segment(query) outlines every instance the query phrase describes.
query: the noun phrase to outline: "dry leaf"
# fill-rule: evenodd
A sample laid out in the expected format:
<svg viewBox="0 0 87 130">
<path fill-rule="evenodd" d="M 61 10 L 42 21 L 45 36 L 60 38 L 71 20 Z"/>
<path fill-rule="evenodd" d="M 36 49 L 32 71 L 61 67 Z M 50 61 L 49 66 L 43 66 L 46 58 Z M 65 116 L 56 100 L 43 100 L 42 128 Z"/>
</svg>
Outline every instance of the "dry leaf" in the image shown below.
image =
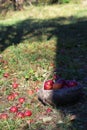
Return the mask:
<svg viewBox="0 0 87 130">
<path fill-rule="evenodd" d="M 50 117 L 43 117 L 43 119 L 42 119 L 44 123 L 47 122 L 51 121 L 52 119 L 52 117 L 48 116 Z"/>
<path fill-rule="evenodd" d="M 72 121 L 76 119 L 76 115 L 71 115 L 70 117 L 70 121 Z"/>
</svg>

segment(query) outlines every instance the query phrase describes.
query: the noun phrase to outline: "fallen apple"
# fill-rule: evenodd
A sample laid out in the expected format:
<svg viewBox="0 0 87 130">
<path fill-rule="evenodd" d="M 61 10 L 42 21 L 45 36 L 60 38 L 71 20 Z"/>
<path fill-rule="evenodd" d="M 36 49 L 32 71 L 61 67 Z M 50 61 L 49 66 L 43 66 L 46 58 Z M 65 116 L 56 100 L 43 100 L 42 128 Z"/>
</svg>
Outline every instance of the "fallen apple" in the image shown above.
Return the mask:
<svg viewBox="0 0 87 130">
<path fill-rule="evenodd" d="M 19 84 L 17 83 L 13 83 L 12 86 L 14 89 L 18 88 Z"/>
<path fill-rule="evenodd" d="M 39 88 L 35 88 L 36 92 L 40 91 L 39 90 Z"/>
<path fill-rule="evenodd" d="M 10 112 L 14 113 L 17 112 L 18 112 L 18 107 L 17 106 L 13 106 L 10 108 Z"/>
<path fill-rule="evenodd" d="M 6 78 L 10 77 L 9 76 L 9 73 L 5 73 L 2 75 Z"/>
<path fill-rule="evenodd" d="M 46 112 L 48 113 L 52 112 L 52 109 L 51 108 L 47 108 Z"/>
<path fill-rule="evenodd" d="M 19 96 L 19 93 L 17 92 L 15 92 L 12 94 L 15 98 Z"/>
<path fill-rule="evenodd" d="M 25 116 L 23 112 L 18 112 L 16 115 L 17 118 L 24 118 Z"/>
<path fill-rule="evenodd" d="M 7 96 L 7 99 L 10 101 L 15 99 L 14 95 L 12 94 L 11 94 Z"/>
<path fill-rule="evenodd" d="M 22 97 L 18 99 L 21 104 L 25 102 L 25 98 L 23 97 Z"/>
<path fill-rule="evenodd" d="M 30 95 L 33 95 L 34 94 L 34 90 L 29 90 L 26 92 Z"/>
<path fill-rule="evenodd" d="M 46 90 L 50 90 L 53 89 L 53 84 L 54 84 L 53 80 L 50 79 L 50 80 L 45 81 L 44 86 L 45 91 Z"/>
<path fill-rule="evenodd" d="M 2 113 L 0 116 L 0 118 L 5 120 L 8 119 L 8 114 L 6 113 Z"/>
<path fill-rule="evenodd" d="M 25 116 L 31 116 L 32 114 L 31 110 L 26 110 L 24 113 Z"/>
</svg>

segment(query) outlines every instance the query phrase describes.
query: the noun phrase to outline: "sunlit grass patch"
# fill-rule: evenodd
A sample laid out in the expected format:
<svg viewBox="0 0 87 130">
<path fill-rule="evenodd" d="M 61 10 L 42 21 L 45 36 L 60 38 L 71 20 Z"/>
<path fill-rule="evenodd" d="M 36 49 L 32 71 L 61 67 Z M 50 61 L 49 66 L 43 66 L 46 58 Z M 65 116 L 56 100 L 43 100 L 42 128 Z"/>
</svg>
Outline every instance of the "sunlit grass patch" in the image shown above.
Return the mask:
<svg viewBox="0 0 87 130">
<path fill-rule="evenodd" d="M 62 78 L 67 79 L 75 79 L 80 82 L 84 84 L 86 83 L 86 71 L 87 67 L 86 62 L 87 57 L 86 56 L 87 50 L 86 46 L 87 40 L 87 28 L 86 15 L 87 7 L 84 8 L 82 4 L 76 5 L 78 4 L 70 4 L 66 5 L 40 6 L 36 6 L 38 7 L 33 6 L 25 9 L 25 10 L 17 12 L 8 12 L 5 18 L 0 21 L 0 43 L 1 47 L 0 60 L 0 116 L 3 112 L 8 114 L 8 119 L 4 120 L 7 116 L 2 119 L 0 117 L 0 130 L 28 130 L 26 129 L 35 130 L 42 130 L 40 129 L 47 130 L 70 130 L 81 129 L 83 119 L 79 121 L 78 116 L 80 112 L 86 112 L 86 104 L 79 103 L 73 106 L 62 107 L 58 106 L 58 108 L 53 108 L 50 106 L 44 106 L 38 101 L 37 94 L 38 89 L 42 87 L 44 81 L 49 73 L 57 69 L 58 73 Z M 16 114 L 10 113 L 9 109 L 14 105 L 19 106 L 19 112 L 23 112 L 28 109 L 32 111 L 32 116 L 25 118 L 16 118 Z M 8 101 L 8 96 L 15 92 L 19 93 L 19 96 L 13 100 L 13 97 L 9 98 L 12 99 Z M 25 102 L 23 104 L 19 104 L 19 98 L 21 97 L 25 98 Z M 15 90 L 11 84 L 16 84 L 15 83 L 19 85 Z M 77 119 L 71 118 L 74 113 Z M 49 107 L 53 111 L 46 112 Z M 85 128 L 85 124 L 83 127 Z M 76 125 L 79 124 L 79 126 Z M 74 123 L 75 120 L 75 125 Z"/>
</svg>

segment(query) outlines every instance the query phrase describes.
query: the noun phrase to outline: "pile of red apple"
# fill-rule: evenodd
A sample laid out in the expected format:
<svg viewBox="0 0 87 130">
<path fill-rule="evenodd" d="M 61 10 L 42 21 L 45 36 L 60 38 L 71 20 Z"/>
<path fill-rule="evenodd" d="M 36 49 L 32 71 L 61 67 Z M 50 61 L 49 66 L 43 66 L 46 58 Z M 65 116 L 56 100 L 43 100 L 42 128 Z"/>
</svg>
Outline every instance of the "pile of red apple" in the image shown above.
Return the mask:
<svg viewBox="0 0 87 130">
<path fill-rule="evenodd" d="M 54 77 L 53 75 L 53 78 L 46 81 L 45 80 L 44 86 L 44 90 L 55 90 L 59 89 L 64 88 L 76 87 L 78 84 L 76 80 L 67 80 L 59 78 L 60 77 L 56 76 L 55 77 L 59 77 L 57 79 L 55 78 Z"/>
<path fill-rule="evenodd" d="M 17 103 L 14 105 L 10 106 L 10 108 L 9 108 L 7 113 L 5 112 L 0 113 L 0 119 L 4 119 L 5 120 L 9 118 L 9 113 L 13 113 L 16 118 L 21 118 L 30 117 L 32 115 L 32 111 L 28 109 L 22 110 L 21 111 L 22 103 L 23 105 L 26 100 L 26 98 L 24 97 L 20 97 L 19 93 L 14 90 L 16 89 L 20 86 L 19 85 L 16 80 L 15 82 L 13 82 L 11 86 L 12 86 L 13 92 L 11 92 L 8 96 L 7 94 L 7 99 L 10 103 L 11 102 L 16 99 Z M 6 72 L 3 76 L 6 78 L 8 78 L 10 75 L 7 73 Z"/>
</svg>

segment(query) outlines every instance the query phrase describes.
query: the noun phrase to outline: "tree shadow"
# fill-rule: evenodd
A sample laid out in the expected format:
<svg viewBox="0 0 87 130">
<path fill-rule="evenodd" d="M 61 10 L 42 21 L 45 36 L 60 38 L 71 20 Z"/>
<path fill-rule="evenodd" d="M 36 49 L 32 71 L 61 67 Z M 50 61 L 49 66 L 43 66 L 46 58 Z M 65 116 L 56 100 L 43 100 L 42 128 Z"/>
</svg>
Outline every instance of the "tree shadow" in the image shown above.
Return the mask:
<svg viewBox="0 0 87 130">
<path fill-rule="evenodd" d="M 16 45 L 22 42 L 27 40 L 31 42 L 29 43 L 34 43 L 31 41 L 43 41 L 48 40 L 48 41 L 52 38 L 56 39 L 56 53 L 54 61 L 56 66 L 55 71 L 64 78 L 69 79 L 75 79 L 80 81 L 83 83 L 85 83 L 85 77 L 87 80 L 87 75 L 86 77 L 87 71 L 87 67 L 86 63 L 87 59 L 87 22 L 86 18 L 77 19 L 73 16 L 67 18 L 63 17 L 46 20 L 31 19 L 27 19 L 25 20 L 10 26 L 0 25 L 0 50 L 3 51 L 8 47 L 12 45 L 12 44 Z M 85 101 L 82 100 L 82 101 L 76 104 L 67 106 L 59 107 L 64 114 L 66 115 L 71 114 L 75 114 L 76 116 L 76 123 L 72 121 L 72 125 L 76 127 L 77 129 L 78 130 L 82 129 L 85 130 L 87 126 L 86 123 L 87 117 L 87 113 L 86 109 L 87 105 L 87 101 L 86 100 L 87 96 L 84 97 Z M 80 120 L 80 125 L 77 126 L 78 120 Z"/>
<path fill-rule="evenodd" d="M 86 76 L 87 68 L 86 63 L 85 65 L 87 57 L 86 56 L 87 52 L 86 48 L 87 34 L 87 28 L 86 24 L 87 24 L 86 18 L 84 18 L 78 19 L 73 16 L 70 17 L 66 18 L 67 17 L 62 17 L 45 20 L 39 19 L 27 19 L 25 20 L 12 25 L 6 25 L 8 26 L 2 25 L 0 25 L 0 51 L 2 51 L 6 48 L 12 45 L 16 45 L 25 41 L 30 41 L 28 42 L 33 43 L 33 41 L 49 41 L 49 40 L 54 38 L 56 42 L 56 54 L 54 62 L 55 62 L 56 66 L 56 70 L 60 76 L 61 74 L 62 76 L 62 77 L 79 79 L 80 80 Z M 85 70 L 86 72 L 84 72 Z"/>
</svg>

